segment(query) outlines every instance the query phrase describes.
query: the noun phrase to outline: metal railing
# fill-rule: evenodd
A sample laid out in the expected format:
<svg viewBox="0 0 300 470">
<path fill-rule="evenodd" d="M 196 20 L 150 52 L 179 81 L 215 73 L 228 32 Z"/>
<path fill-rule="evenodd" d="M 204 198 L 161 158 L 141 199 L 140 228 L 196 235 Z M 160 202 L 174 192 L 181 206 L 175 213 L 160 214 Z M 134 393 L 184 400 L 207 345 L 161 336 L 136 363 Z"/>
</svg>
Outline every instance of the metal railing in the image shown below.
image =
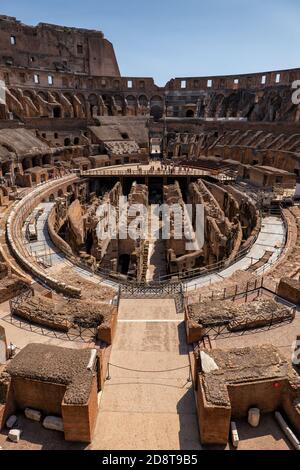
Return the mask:
<svg viewBox="0 0 300 470">
<path fill-rule="evenodd" d="M 95 176 L 157 176 L 200 176 L 209 175 L 212 173 L 207 169 L 200 169 L 185 167 L 181 170 L 177 168 L 166 169 L 142 170 L 125 169 L 121 170 L 106 170 L 102 169 L 81 171 L 80 175 L 84 177 Z"/>
<path fill-rule="evenodd" d="M 196 278 L 201 278 L 211 274 L 218 273 L 221 271 L 230 267 L 245 257 L 250 251 L 256 242 L 259 235 L 259 231 L 253 238 L 248 246 L 240 250 L 234 258 L 225 260 L 206 266 L 197 268 L 181 273 L 175 273 L 162 276 L 159 276 L 158 281 L 142 282 L 138 282 L 135 277 L 129 275 L 125 276 L 116 272 L 98 267 L 95 269 L 81 260 L 76 260 L 67 253 L 63 253 L 70 261 L 79 267 L 89 272 L 93 275 L 99 275 L 102 279 L 107 279 L 122 286 L 137 286 L 141 288 L 155 288 L 164 285 L 175 284 L 179 284 L 191 281 Z M 287 223 L 281 208 L 280 210 L 281 216 L 285 229 L 285 242 L 286 244 L 287 232 Z M 262 274 L 271 266 L 268 262 L 266 266 L 262 266 L 256 274 Z M 281 252 L 277 256 L 277 260 L 280 256 Z"/>
<path fill-rule="evenodd" d="M 217 322 L 204 324 L 207 337 L 212 336 L 213 333 L 216 337 L 220 335 L 230 335 L 239 331 L 243 331 L 264 328 L 271 328 L 279 324 L 288 323 L 292 322 L 296 314 L 296 305 L 277 295 L 276 291 L 270 290 L 265 281 L 262 277 L 259 281 L 256 278 L 254 282 L 247 282 L 246 288 L 237 284 L 231 288 L 220 291 L 212 291 L 210 296 L 204 296 L 203 300 L 233 301 L 232 302 L 244 300 L 245 303 L 251 302 L 268 297 L 273 298 L 276 302 L 288 307 L 289 312 L 281 316 L 276 315 L 276 312 L 272 312 L 271 315 L 265 314 L 265 312 L 255 313 L 245 318 L 229 319 L 225 317 Z M 202 295 L 200 293 L 198 302 L 195 302 L 193 298 L 191 303 L 188 295 L 185 299 L 185 308 L 188 313 L 188 305 L 195 303 L 201 303 L 202 299 Z"/>
<path fill-rule="evenodd" d="M 185 302 L 186 306 L 192 303 L 199 303 L 203 301 L 210 300 L 210 301 L 217 300 L 234 300 L 245 297 L 246 299 L 253 293 L 258 291 L 264 287 L 264 282 L 265 282 L 263 278 L 255 278 L 253 281 L 249 281 L 245 284 L 235 284 L 231 286 L 225 287 L 222 289 L 209 290 L 209 296 L 207 292 L 204 296 L 200 289 L 196 299 L 194 294 L 186 292 L 185 297 Z"/>
<path fill-rule="evenodd" d="M 55 285 L 56 290 L 65 292 L 65 289 L 69 287 L 62 283 L 58 280 L 49 276 L 49 275 L 41 266 L 28 250 L 28 248 L 24 242 L 22 235 L 22 228 L 25 220 L 36 206 L 53 191 L 58 190 L 60 185 L 71 184 L 75 182 L 77 178 L 75 175 L 66 175 L 68 176 L 54 178 L 48 182 L 38 185 L 32 192 L 27 194 L 23 199 L 15 202 L 12 207 L 8 218 L 6 222 L 6 240 L 15 258 L 25 270 L 30 273 L 31 277 L 38 279 L 42 283 L 52 288 Z M 76 297 L 80 295 L 80 290 L 76 288 L 71 288 L 72 292 Z"/>
<path fill-rule="evenodd" d="M 144 297 L 145 296 L 150 296 L 157 297 L 168 296 L 173 297 L 179 295 L 184 296 L 184 289 L 182 283 L 170 283 L 165 285 L 157 284 L 159 285 L 149 285 L 145 284 L 141 285 L 137 284 L 127 285 L 121 286 L 120 292 L 122 297 L 128 295 L 131 297 L 140 296 Z"/>
<path fill-rule="evenodd" d="M 240 250 L 234 258 L 230 259 L 226 259 L 213 264 L 193 269 L 180 273 L 176 273 L 165 275 L 160 277 L 160 282 L 163 282 L 169 279 L 173 279 L 175 281 L 176 277 L 180 281 L 187 280 L 191 280 L 196 277 L 198 278 L 206 276 L 210 274 L 216 273 L 224 269 L 228 268 L 234 264 L 239 261 L 247 255 L 257 240 L 259 233 L 257 233 L 253 238 L 248 246 Z"/>
<path fill-rule="evenodd" d="M 10 307 L 10 321 L 13 322 L 13 319 L 18 319 L 20 322 L 20 326 L 25 322 L 31 325 L 37 325 L 46 330 L 48 329 L 52 330 L 61 331 L 70 334 L 70 336 L 74 336 L 82 338 L 86 337 L 91 339 L 96 338 L 98 331 L 97 326 L 89 326 L 81 325 L 80 323 L 71 321 L 69 319 L 57 318 L 54 319 L 50 318 L 44 318 L 41 316 L 32 314 L 31 312 L 21 313 L 20 307 L 34 297 L 34 292 L 32 288 L 28 288 L 9 301 Z"/>
<path fill-rule="evenodd" d="M 227 259 L 207 266 L 196 268 L 195 269 L 180 273 L 169 274 L 160 278 L 160 281 L 166 281 L 167 279 L 171 279 L 175 281 L 176 278 L 177 280 L 183 282 L 191 280 L 195 278 L 199 278 L 204 277 L 211 274 L 218 273 L 221 271 L 230 267 L 245 257 L 250 251 L 256 242 L 259 235 L 259 231 L 253 238 L 248 246 L 240 250 L 234 258 L 229 260 Z M 284 235 L 285 233 L 284 246 L 285 246 L 287 241 L 288 231 L 288 225 L 281 206 L 280 206 L 279 210 L 271 210 L 264 213 L 264 215 L 268 215 L 267 214 L 280 216 L 284 227 Z M 256 274 L 262 274 L 280 258 L 283 251 L 284 251 L 284 247 L 278 252 L 275 261 L 273 256 L 272 265 L 268 262 L 256 271 Z M 262 213 L 261 215 L 261 221 L 262 219 Z"/>
<path fill-rule="evenodd" d="M 124 276 L 118 273 L 98 267 L 95 269 L 81 260 L 76 259 L 68 253 L 64 252 L 64 256 L 74 264 L 92 274 L 96 274 L 103 278 L 124 286 L 136 286 L 154 288 L 166 284 L 177 284 L 198 278 L 204 277 L 210 274 L 217 273 L 224 269 L 228 268 L 246 256 L 249 252 L 257 240 L 259 233 L 258 231 L 247 247 L 240 250 L 234 258 L 230 259 L 226 259 L 210 265 L 196 268 L 185 272 L 169 274 L 164 276 L 159 276 L 158 281 L 152 281 L 147 283 L 143 282 L 138 282 L 135 277 L 129 276 Z M 28 195 L 22 201 L 18 201 L 13 207 L 13 215 L 14 221 L 11 240 L 17 240 L 18 236 L 15 226 L 21 223 L 26 217 L 32 205 L 32 195 Z M 28 253 L 26 247 L 21 247 L 19 243 L 17 251 L 19 256 L 22 260 L 30 258 L 32 254 Z M 41 185 L 43 188 L 35 190 L 34 199 L 38 200 L 45 189 L 52 185 L 48 183 Z M 283 214 L 281 206 L 276 215 L 281 214 L 285 229 L 286 236 L 287 234 L 287 223 Z M 10 223 L 7 223 L 7 230 L 12 227 Z M 21 211 L 15 209 L 20 206 Z M 63 182 L 63 178 L 56 178 L 62 180 Z"/>
<path fill-rule="evenodd" d="M 56 330 L 69 331 L 71 324 L 68 320 L 58 319 L 54 320 L 50 318 L 42 318 L 37 315 L 33 315 L 32 313 L 26 313 L 26 315 L 21 314 L 19 307 L 34 297 L 33 289 L 29 289 L 16 297 L 10 300 L 10 310 L 11 322 L 14 316 L 15 316 L 23 320 L 25 320 L 31 323 L 50 328 Z"/>
</svg>

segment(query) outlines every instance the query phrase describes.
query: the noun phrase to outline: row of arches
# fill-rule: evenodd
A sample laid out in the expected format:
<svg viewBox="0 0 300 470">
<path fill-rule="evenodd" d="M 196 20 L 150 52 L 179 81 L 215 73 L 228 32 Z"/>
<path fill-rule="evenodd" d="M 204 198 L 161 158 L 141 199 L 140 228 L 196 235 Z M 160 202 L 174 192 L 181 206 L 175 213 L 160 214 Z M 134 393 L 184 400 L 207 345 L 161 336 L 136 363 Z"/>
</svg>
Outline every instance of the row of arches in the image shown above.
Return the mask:
<svg viewBox="0 0 300 470">
<path fill-rule="evenodd" d="M 74 201 L 79 195 L 79 190 L 78 186 L 70 184 L 68 186 L 62 187 L 56 191 L 53 191 L 45 200 L 45 202 L 54 202 L 59 198 L 63 198 L 67 196 L 65 195 L 68 195 L 70 203 Z"/>
<path fill-rule="evenodd" d="M 8 92 L 7 102 L 8 110 L 16 115 L 16 117 L 37 117 L 60 118 L 88 118 L 106 115 L 145 115 L 162 113 L 164 108 L 164 99 L 161 95 L 156 95 L 149 97 L 145 94 L 136 95 L 130 94 L 126 95 L 121 93 L 113 94 L 105 93 L 107 94 L 91 93 L 87 94 L 57 91 L 49 91 L 30 89 L 10 88 Z"/>
<path fill-rule="evenodd" d="M 79 137 L 75 137 L 74 139 L 69 138 L 71 137 L 66 137 L 64 140 L 64 146 L 66 147 L 74 145 L 77 146 L 75 145 L 80 145 L 80 139 Z"/>
<path fill-rule="evenodd" d="M 49 155 L 40 155 L 42 156 L 28 157 L 24 158 L 22 161 L 22 167 L 24 171 L 33 167 L 39 166 L 41 167 L 45 165 L 52 165 L 53 163 L 53 156 Z"/>
</svg>

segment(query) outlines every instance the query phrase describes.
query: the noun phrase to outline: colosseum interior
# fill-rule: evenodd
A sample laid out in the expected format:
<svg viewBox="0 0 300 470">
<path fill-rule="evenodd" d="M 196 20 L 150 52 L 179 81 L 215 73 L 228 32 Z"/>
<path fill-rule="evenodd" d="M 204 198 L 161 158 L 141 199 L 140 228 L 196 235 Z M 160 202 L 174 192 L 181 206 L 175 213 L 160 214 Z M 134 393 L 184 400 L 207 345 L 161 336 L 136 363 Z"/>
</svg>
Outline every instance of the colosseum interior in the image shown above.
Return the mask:
<svg viewBox="0 0 300 470">
<path fill-rule="evenodd" d="M 300 78 L 300 68 L 231 76 L 183 77 L 172 79 L 162 88 L 149 77 L 122 77 L 113 47 L 102 32 L 41 23 L 29 27 L 13 17 L 0 16 L 0 447 L 6 450 L 23 449 L 157 449 L 180 450 L 225 449 L 300 450 L 300 383 L 299 370 L 300 310 L 300 106 L 292 103 L 293 83 Z M 176 232 L 178 221 L 174 206 L 185 215 L 181 237 Z M 132 237 L 124 224 L 124 215 L 132 225 L 136 223 L 138 237 Z M 197 207 L 201 208 L 201 235 L 200 239 Z M 113 213 L 116 230 L 109 230 Z"/>
</svg>

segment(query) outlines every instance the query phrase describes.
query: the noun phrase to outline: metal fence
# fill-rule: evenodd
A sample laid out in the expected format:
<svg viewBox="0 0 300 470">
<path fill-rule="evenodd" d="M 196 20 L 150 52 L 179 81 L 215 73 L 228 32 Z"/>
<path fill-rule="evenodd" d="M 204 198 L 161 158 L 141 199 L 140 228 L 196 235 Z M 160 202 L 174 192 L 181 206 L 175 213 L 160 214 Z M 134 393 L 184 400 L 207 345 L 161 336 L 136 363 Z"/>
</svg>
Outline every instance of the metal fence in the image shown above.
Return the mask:
<svg viewBox="0 0 300 470">
<path fill-rule="evenodd" d="M 217 273 L 222 270 L 228 268 L 234 264 L 239 261 L 247 255 L 257 240 L 259 233 L 253 237 L 253 238 L 250 244 L 246 247 L 240 250 L 234 258 L 230 259 L 226 259 L 203 267 L 199 267 L 194 269 L 189 270 L 185 272 L 170 274 L 163 276 L 159 278 L 160 282 L 168 281 L 166 280 L 170 279 L 178 279 L 178 281 L 191 280 L 194 278 L 198 278 L 206 276 L 210 274 Z"/>
<path fill-rule="evenodd" d="M 197 278 L 201 278 L 211 274 L 217 274 L 224 269 L 228 268 L 242 259 L 248 254 L 255 243 L 256 243 L 259 233 L 257 233 L 253 238 L 248 246 L 240 250 L 234 258 L 230 259 L 226 259 L 210 265 L 193 269 L 182 273 L 175 273 L 162 276 L 159 276 L 158 281 L 151 281 L 147 283 L 139 283 L 134 276 L 125 276 L 115 272 L 98 267 L 95 269 L 85 263 L 81 260 L 76 260 L 75 264 L 79 267 L 93 274 L 96 274 L 103 278 L 111 281 L 122 286 L 136 287 L 144 290 L 147 285 L 150 290 L 155 289 L 158 285 L 163 286 L 171 284 L 179 284 L 187 282 Z M 285 228 L 285 242 L 286 244 L 287 232 L 287 224 L 281 206 L 278 211 L 275 211 L 276 215 L 280 215 Z M 257 274 L 263 274 L 271 265 L 268 263 L 257 270 Z M 67 253 L 63 254 L 74 263 L 74 257 L 70 257 Z M 277 257 L 278 259 L 282 253 L 278 253 Z M 273 211 L 271 215 L 275 215 Z M 273 260 L 273 265 L 275 261 Z"/>
<path fill-rule="evenodd" d="M 34 325 L 41 327 L 42 331 L 47 329 L 66 332 L 70 341 L 73 337 L 78 338 L 95 339 L 97 336 L 98 330 L 97 326 L 86 326 L 78 324 L 72 324 L 68 319 L 57 319 L 53 320 L 49 318 L 39 318 L 35 315 L 29 314 L 24 317 L 20 314 L 19 307 L 31 299 L 34 295 L 33 289 L 29 288 L 14 298 L 10 300 L 10 321 L 12 322 L 14 318 L 20 320 L 20 326 L 22 326 L 22 322 L 28 323 Z"/>
<path fill-rule="evenodd" d="M 155 285 L 141 284 L 132 284 L 124 285 L 120 287 L 120 293 L 122 297 L 157 297 L 161 298 L 164 297 L 173 297 L 179 295 L 184 296 L 184 289 L 182 283 L 169 283 L 164 285 L 160 284 Z"/>
<path fill-rule="evenodd" d="M 119 295 L 120 298 L 151 298 L 156 299 L 169 298 L 173 298 L 175 302 L 175 306 L 177 313 L 182 313 L 184 310 L 185 300 L 184 291 L 184 287 L 182 283 L 170 283 L 164 285 L 160 284 L 154 285 L 142 284 L 132 284 L 120 286 Z"/>
<path fill-rule="evenodd" d="M 199 296 L 199 303 L 202 300 L 223 300 L 236 302 L 237 301 L 251 302 L 263 298 L 271 298 L 284 305 L 290 309 L 291 314 L 283 318 L 276 316 L 276 312 L 272 312 L 271 316 L 267 316 L 264 312 L 254 313 L 245 319 L 241 318 L 226 320 L 213 324 L 202 325 L 205 327 L 205 334 L 207 338 L 215 338 L 221 335 L 231 335 L 237 333 L 260 329 L 270 329 L 280 324 L 291 323 L 296 313 L 296 305 L 279 296 L 273 291 L 263 284 L 265 280 L 261 279 L 254 284 L 248 283 L 246 289 L 239 290 L 239 286 L 237 284 L 231 292 L 225 289 L 223 292 L 219 291 L 212 291 L 211 296 L 207 297 L 203 297 Z M 185 309 L 190 304 L 188 296 L 185 300 Z"/>
</svg>

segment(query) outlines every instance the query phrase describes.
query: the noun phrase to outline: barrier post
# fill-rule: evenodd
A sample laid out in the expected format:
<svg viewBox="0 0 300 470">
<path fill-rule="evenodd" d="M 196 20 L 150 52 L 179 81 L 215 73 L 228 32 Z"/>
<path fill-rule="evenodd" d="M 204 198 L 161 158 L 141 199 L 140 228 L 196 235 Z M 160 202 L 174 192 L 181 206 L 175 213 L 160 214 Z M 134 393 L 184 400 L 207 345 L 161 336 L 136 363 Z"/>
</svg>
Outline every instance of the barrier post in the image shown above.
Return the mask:
<svg viewBox="0 0 300 470">
<path fill-rule="evenodd" d="M 107 375 L 106 380 L 109 380 L 107 381 L 111 380 L 110 371 L 110 363 L 108 363 L 107 368 Z"/>
</svg>

